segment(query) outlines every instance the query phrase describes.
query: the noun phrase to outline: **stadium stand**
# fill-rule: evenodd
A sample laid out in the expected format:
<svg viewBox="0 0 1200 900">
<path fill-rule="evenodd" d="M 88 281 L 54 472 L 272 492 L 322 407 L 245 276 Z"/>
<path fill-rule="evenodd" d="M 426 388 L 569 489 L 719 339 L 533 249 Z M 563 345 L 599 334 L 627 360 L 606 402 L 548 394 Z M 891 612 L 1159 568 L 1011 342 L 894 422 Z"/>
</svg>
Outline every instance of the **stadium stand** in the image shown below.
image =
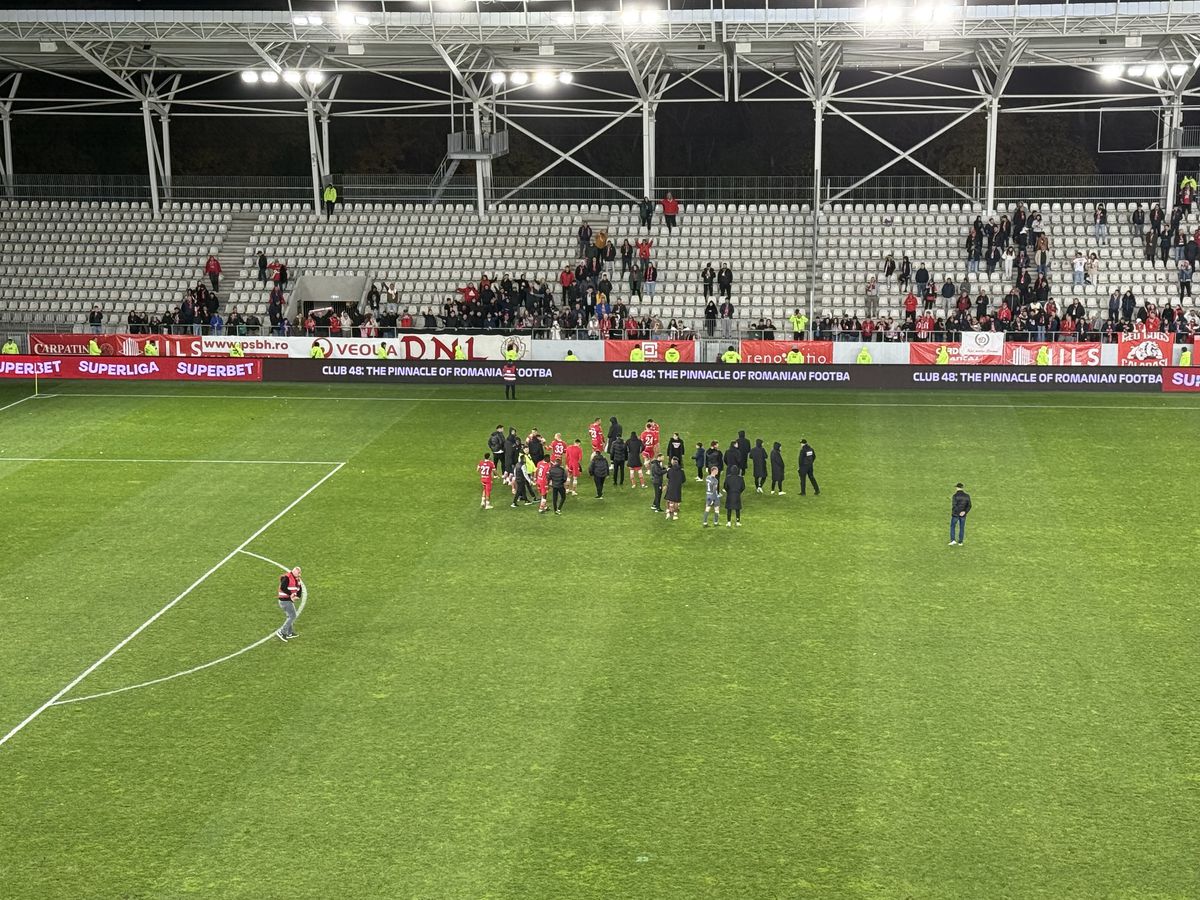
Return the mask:
<svg viewBox="0 0 1200 900">
<path fill-rule="evenodd" d="M 203 264 L 210 252 L 223 258 L 223 308 L 264 315 L 268 291 L 258 280 L 257 251 L 286 262 L 292 275 L 355 275 L 398 286 L 399 306 L 412 310 L 437 309 L 461 287 L 487 275 L 543 277 L 553 286 L 562 267 L 579 261 L 576 229 L 583 218 L 616 243 L 640 236 L 636 206 L 596 205 L 503 205 L 481 220 L 466 205 L 346 204 L 329 220 L 300 205 L 181 204 L 154 218 L 145 203 L 2 202 L 0 294 L 4 299 L 3 323 L 18 327 L 81 327 L 93 303 L 102 304 L 108 326 L 117 328 L 131 308 L 159 314 L 178 304 L 184 291 L 203 278 Z M 879 276 L 879 317 L 903 317 L 903 293 L 879 273 L 886 254 L 925 264 L 938 284 L 947 275 L 958 285 L 966 278 L 975 292 L 982 286 L 996 305 L 1010 286 L 1001 270 L 969 272 L 963 237 L 981 209 L 967 204 L 834 204 L 823 218 L 815 268 L 811 258 L 811 217 L 808 205 L 685 205 L 678 230 L 670 234 L 655 221 L 653 258 L 660 272 L 656 296 L 629 304 L 632 314 L 679 319 L 698 329 L 704 315 L 700 273 L 705 264 L 729 262 L 734 274 L 733 298 L 741 327 L 760 317 L 772 318 L 779 328 L 794 308 L 806 306 L 808 278 L 816 276 L 816 315 L 862 316 L 868 277 Z M 1179 296 L 1177 267 L 1145 259 L 1142 242 L 1130 230 L 1128 203 L 1110 204 L 1110 238 L 1102 245 L 1093 237 L 1091 204 L 1031 203 L 1026 208 L 1040 212 L 1049 244 L 1052 294 L 1061 305 L 1080 298 L 1090 315 L 1106 312 L 1109 292 L 1131 288 L 1141 301 L 1174 302 Z M 1096 283 L 1073 285 L 1070 265 L 1077 250 L 1099 255 Z M 612 278 L 617 300 L 630 297 L 618 263 Z"/>
</svg>

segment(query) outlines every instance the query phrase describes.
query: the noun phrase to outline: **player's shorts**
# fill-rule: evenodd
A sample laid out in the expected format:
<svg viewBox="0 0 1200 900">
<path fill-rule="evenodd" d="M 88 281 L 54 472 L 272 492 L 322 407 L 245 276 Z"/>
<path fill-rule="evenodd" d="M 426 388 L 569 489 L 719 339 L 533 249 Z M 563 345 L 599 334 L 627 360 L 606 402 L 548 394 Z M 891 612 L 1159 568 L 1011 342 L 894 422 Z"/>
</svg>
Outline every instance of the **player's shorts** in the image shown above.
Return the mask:
<svg viewBox="0 0 1200 900">
<path fill-rule="evenodd" d="M 547 496 L 548 492 L 548 485 L 540 483 L 536 485 L 538 493 L 543 499 Z"/>
<path fill-rule="evenodd" d="M 706 494 L 706 506 L 713 507 L 719 506 L 720 502 L 720 495 L 716 494 Z"/>
<path fill-rule="evenodd" d="M 635 466 L 630 464 L 629 468 L 630 472 L 640 472 L 643 466 L 639 465 Z"/>
<path fill-rule="evenodd" d="M 485 494 L 490 495 L 493 486 L 493 482 L 490 478 L 486 480 L 481 480 L 482 487 Z"/>
<path fill-rule="evenodd" d="M 581 474 L 581 468 L 577 466 L 568 466 L 567 471 L 570 476 L 574 478 L 578 478 Z"/>
</svg>

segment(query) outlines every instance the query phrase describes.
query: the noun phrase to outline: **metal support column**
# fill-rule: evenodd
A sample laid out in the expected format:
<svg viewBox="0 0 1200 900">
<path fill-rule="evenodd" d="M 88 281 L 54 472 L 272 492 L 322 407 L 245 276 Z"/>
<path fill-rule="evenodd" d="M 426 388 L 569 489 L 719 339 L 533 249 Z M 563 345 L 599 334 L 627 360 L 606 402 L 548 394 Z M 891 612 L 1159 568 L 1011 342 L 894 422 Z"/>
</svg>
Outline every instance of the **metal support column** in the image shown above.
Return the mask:
<svg viewBox="0 0 1200 900">
<path fill-rule="evenodd" d="M 329 127 L 329 116 L 326 110 L 323 110 L 321 118 L 321 166 L 322 174 L 327 177 L 331 174 Z"/>
<path fill-rule="evenodd" d="M 814 321 L 815 299 L 817 276 L 819 236 L 819 227 L 821 207 L 821 184 L 823 157 L 823 122 L 826 100 L 822 97 L 814 99 L 814 173 L 812 197 L 812 211 L 810 241 L 810 264 L 807 312 L 810 329 Z"/>
<path fill-rule="evenodd" d="M 172 200 L 172 176 L 170 130 L 170 123 L 169 114 L 164 112 L 160 117 L 161 143 L 161 156 L 164 198 L 169 204 Z"/>
<path fill-rule="evenodd" d="M 1162 181 L 1161 190 L 1163 208 L 1168 210 L 1174 205 L 1178 178 L 1179 142 L 1177 138 L 1182 127 L 1183 115 L 1181 90 L 1176 90 L 1169 96 L 1164 96 L 1163 101 L 1166 108 L 1162 117 L 1162 154 L 1161 177 Z"/>
<path fill-rule="evenodd" d="M 142 114 L 143 120 L 148 169 L 150 181 L 152 209 L 155 216 L 159 216 L 161 212 L 161 207 L 159 191 L 157 150 L 154 129 L 148 96 L 142 98 Z"/>
<path fill-rule="evenodd" d="M 0 142 L 0 184 L 3 188 L 6 196 L 11 199 L 15 195 L 13 150 L 12 149 L 12 130 L 11 119 L 14 102 L 22 75 L 16 72 L 10 78 L 8 85 L 8 96 L 0 104 L 0 130 L 2 130 L 2 142 Z"/>
<path fill-rule="evenodd" d="M 476 192 L 477 214 L 481 219 L 487 217 L 487 206 L 484 159 L 475 159 Z M 484 144 L 480 103 L 476 100 L 472 105 L 472 114 L 473 132 L 476 151 L 482 151 Z"/>
<path fill-rule="evenodd" d="M 653 197 L 655 189 L 656 137 L 656 126 L 655 105 L 649 100 L 643 100 L 642 105 L 643 180 L 643 197 Z"/>
<path fill-rule="evenodd" d="M 321 156 L 316 119 L 314 99 L 310 96 L 306 102 L 306 114 L 308 129 L 313 195 L 314 213 L 319 215 L 321 210 L 321 195 L 322 191 L 321 176 Z"/>
<path fill-rule="evenodd" d="M 999 97 L 993 97 L 988 106 L 986 124 L 985 168 L 985 214 L 995 212 L 996 161 L 997 153 L 998 122 L 1000 111 L 1000 104 Z"/>
</svg>

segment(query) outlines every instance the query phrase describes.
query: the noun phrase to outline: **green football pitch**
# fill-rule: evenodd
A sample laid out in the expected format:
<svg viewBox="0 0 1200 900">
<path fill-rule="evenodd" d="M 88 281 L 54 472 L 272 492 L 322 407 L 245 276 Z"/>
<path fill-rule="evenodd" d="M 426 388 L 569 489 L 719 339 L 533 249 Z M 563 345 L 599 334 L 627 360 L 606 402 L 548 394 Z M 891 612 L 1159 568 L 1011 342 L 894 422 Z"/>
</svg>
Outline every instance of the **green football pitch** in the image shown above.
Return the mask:
<svg viewBox="0 0 1200 900">
<path fill-rule="evenodd" d="M 0 581 L 0 896 L 7 898 L 155 897 L 719 898 L 1160 898 L 1200 896 L 1200 744 L 1193 468 L 1200 404 L 1162 396 L 525 389 L 519 402 L 503 403 L 498 388 L 62 385 L 34 400 L 19 385 L 0 388 L 0 477 L 4 571 Z M 505 503 L 481 511 L 475 466 L 496 423 L 579 438 L 596 415 L 632 426 L 652 416 L 688 444 L 746 434 L 785 446 L 787 496 L 747 494 L 742 529 L 701 529 L 701 487 L 689 479 L 679 522 L 650 512 L 649 491 L 611 488 L 600 502 L 582 488 L 559 519 Z M 277 565 L 302 564 L 309 594 L 292 643 L 275 640 Z M 950 494 L 960 479 L 974 497 L 965 547 L 947 547 Z M 802 436 L 816 447 L 821 496 L 798 496 L 794 458 Z"/>
</svg>

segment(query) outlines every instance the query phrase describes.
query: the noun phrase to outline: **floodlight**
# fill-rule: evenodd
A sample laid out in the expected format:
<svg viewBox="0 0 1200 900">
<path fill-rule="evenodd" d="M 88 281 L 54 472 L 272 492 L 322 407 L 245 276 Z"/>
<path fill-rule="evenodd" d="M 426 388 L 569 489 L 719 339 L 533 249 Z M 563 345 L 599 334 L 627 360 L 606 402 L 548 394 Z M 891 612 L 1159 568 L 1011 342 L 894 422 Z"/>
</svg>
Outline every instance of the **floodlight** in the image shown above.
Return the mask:
<svg viewBox="0 0 1200 900">
<path fill-rule="evenodd" d="M 1170 67 L 1171 76 L 1180 77 L 1184 75 L 1188 72 L 1189 66 L 1186 64 L 1178 63 Z"/>
<path fill-rule="evenodd" d="M 523 71 L 514 71 L 510 76 L 513 83 L 519 85 L 524 85 L 529 81 L 529 77 L 527 73 Z"/>
<path fill-rule="evenodd" d="M 307 26 L 309 21 L 307 16 L 295 16 L 292 21 L 294 25 L 304 27 L 302 26 Z"/>
<path fill-rule="evenodd" d="M 311 26 L 319 26 L 323 25 L 323 20 L 320 16 L 316 15 L 308 15 L 308 24 Z"/>
<path fill-rule="evenodd" d="M 660 23 L 662 19 L 662 11 L 657 8 L 647 8 L 641 12 L 641 23 L 647 25 L 654 25 Z"/>
<path fill-rule="evenodd" d="M 1156 79 L 1162 77 L 1166 71 L 1166 65 L 1159 63 L 1155 63 L 1147 66 L 1146 69 L 1146 73 L 1148 77 Z"/>
<path fill-rule="evenodd" d="M 538 70 L 535 75 L 535 83 L 541 87 L 546 87 L 552 84 L 554 80 L 554 74 L 550 70 L 546 70 Z"/>
<path fill-rule="evenodd" d="M 591 12 L 587 14 L 586 19 L 587 24 L 591 26 L 598 26 L 603 24 L 604 20 L 604 16 L 602 12 Z"/>
<path fill-rule="evenodd" d="M 625 25 L 630 26 L 634 26 L 638 24 L 641 18 L 639 10 L 635 6 L 624 7 L 622 14 L 622 18 Z"/>
<path fill-rule="evenodd" d="M 506 76 L 504 72 L 500 71 L 495 71 L 491 73 L 490 79 L 493 85 L 500 86 L 506 82 Z"/>
<path fill-rule="evenodd" d="M 298 84 L 302 79 L 301 73 L 295 70 L 288 69 L 283 72 L 283 80 L 289 84 Z"/>
<path fill-rule="evenodd" d="M 1124 66 L 1117 64 L 1109 64 L 1102 67 L 1100 71 L 1101 75 L 1107 79 L 1114 80 L 1120 77 L 1124 72 Z"/>
<path fill-rule="evenodd" d="M 256 84 L 259 80 L 259 73 L 252 70 L 246 70 L 241 73 L 241 77 L 242 81 L 248 84 Z"/>
<path fill-rule="evenodd" d="M 1142 77 L 1145 73 L 1146 67 L 1142 65 L 1130 65 L 1127 70 L 1127 74 L 1132 77 Z"/>
<path fill-rule="evenodd" d="M 305 79 L 308 84 L 315 86 L 321 84 L 325 79 L 325 75 L 321 70 L 311 69 L 305 73 Z"/>
<path fill-rule="evenodd" d="M 558 80 L 563 84 L 569 84 L 573 82 L 573 74 L 568 71 L 561 71 L 558 76 Z"/>
<path fill-rule="evenodd" d="M 353 12 L 348 10 L 343 10 L 338 12 L 338 20 L 339 24 L 345 27 L 352 27 L 355 23 L 355 16 Z"/>
<path fill-rule="evenodd" d="M 279 74 L 273 70 L 266 70 L 261 75 L 261 82 L 269 84 L 277 84 L 279 80 Z"/>
</svg>

